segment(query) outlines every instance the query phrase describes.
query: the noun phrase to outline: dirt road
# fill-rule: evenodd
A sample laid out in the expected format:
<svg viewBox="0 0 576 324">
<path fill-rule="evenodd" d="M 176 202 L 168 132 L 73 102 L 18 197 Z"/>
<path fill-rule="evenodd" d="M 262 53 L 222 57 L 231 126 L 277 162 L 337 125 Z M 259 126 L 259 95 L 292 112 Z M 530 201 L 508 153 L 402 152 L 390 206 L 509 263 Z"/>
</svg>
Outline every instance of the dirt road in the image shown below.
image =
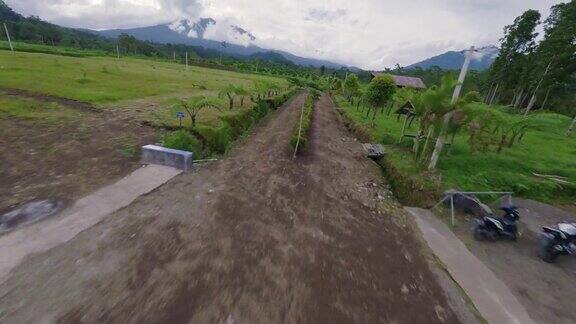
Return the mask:
<svg viewBox="0 0 576 324">
<path fill-rule="evenodd" d="M 420 251 L 420 243 L 385 196 L 378 168 L 364 157 L 359 144 L 347 135 L 328 96 L 322 97 L 315 110 L 310 152 L 296 160 L 290 159 L 289 136 L 305 97 L 301 95 L 267 119 L 225 159 L 190 174 L 182 175 L 63 245 L 30 258 L 14 270 L 5 283 L 0 286 L 0 321 L 12 323 L 47 321 L 70 322 L 263 323 L 453 323 L 458 321 Z"/>
</svg>

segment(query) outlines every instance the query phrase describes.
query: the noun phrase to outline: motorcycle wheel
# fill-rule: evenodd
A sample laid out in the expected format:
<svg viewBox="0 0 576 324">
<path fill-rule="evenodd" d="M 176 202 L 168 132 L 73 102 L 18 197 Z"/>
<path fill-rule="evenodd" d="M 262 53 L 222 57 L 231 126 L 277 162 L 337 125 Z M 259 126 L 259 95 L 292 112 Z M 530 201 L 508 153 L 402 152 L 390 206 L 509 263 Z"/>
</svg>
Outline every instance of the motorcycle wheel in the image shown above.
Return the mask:
<svg viewBox="0 0 576 324">
<path fill-rule="evenodd" d="M 518 240 L 518 234 L 517 232 L 513 232 L 511 237 L 512 241 L 517 242 Z"/>
<path fill-rule="evenodd" d="M 475 240 L 480 241 L 485 241 L 488 239 L 486 231 L 478 224 L 475 224 L 473 228 L 473 235 Z"/>
<path fill-rule="evenodd" d="M 539 255 L 541 259 L 545 262 L 549 263 L 553 263 L 556 259 L 558 256 L 558 254 L 554 252 L 553 248 L 554 244 L 553 243 L 553 239 L 551 239 L 546 235 L 541 233 L 540 238 L 540 244 Z"/>
</svg>

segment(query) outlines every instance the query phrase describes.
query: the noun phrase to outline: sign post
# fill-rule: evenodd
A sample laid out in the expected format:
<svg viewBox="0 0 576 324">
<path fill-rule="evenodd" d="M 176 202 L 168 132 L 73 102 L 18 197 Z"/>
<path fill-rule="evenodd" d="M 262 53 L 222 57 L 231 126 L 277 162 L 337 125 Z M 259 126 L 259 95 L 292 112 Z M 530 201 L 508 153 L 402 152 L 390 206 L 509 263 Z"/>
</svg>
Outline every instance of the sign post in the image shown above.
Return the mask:
<svg viewBox="0 0 576 324">
<path fill-rule="evenodd" d="M 179 120 L 179 126 L 182 127 L 182 120 L 185 116 L 185 113 L 183 112 L 178 112 L 177 111 L 176 116 Z"/>
</svg>

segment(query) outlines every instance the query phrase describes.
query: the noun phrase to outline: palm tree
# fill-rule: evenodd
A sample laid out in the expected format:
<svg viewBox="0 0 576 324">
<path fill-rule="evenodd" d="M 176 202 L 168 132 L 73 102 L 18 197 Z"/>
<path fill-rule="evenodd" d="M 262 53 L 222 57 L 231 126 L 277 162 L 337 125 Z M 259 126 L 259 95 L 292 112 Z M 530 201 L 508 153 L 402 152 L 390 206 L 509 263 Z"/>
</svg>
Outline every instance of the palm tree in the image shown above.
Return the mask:
<svg viewBox="0 0 576 324">
<path fill-rule="evenodd" d="M 188 114 L 191 120 L 192 127 L 196 127 L 196 119 L 198 114 L 202 109 L 208 108 L 221 109 L 222 102 L 218 98 L 212 97 L 201 96 L 197 96 L 187 99 L 188 100 L 178 99 L 177 103 L 172 106 L 176 109 L 184 109 Z"/>
<path fill-rule="evenodd" d="M 440 86 L 431 89 L 423 94 L 424 98 L 423 99 L 428 107 L 433 118 L 433 122 L 441 125 L 436 132 L 439 138 L 433 151 L 429 167 L 429 169 L 434 169 L 441 151 L 444 145 L 443 136 L 446 132 L 452 116 L 451 112 L 463 104 L 461 100 L 452 101 L 452 93 L 454 88 L 458 83 L 452 76 L 447 75 L 442 78 Z"/>
<path fill-rule="evenodd" d="M 222 89 L 218 94 L 219 98 L 227 98 L 229 103 L 229 109 L 232 110 L 234 105 L 234 97 L 236 93 L 237 89 L 236 85 L 230 84 L 229 85 Z"/>
<path fill-rule="evenodd" d="M 269 93 L 270 89 L 270 83 L 266 81 L 260 80 L 256 81 L 254 81 L 254 91 L 257 95 L 257 99 L 261 99 L 262 96 L 266 97 Z"/>
<path fill-rule="evenodd" d="M 245 97 L 250 95 L 250 92 L 240 85 L 241 86 L 236 86 L 235 93 L 236 95 L 240 96 L 241 100 L 240 106 L 243 106 L 244 101 Z"/>
</svg>

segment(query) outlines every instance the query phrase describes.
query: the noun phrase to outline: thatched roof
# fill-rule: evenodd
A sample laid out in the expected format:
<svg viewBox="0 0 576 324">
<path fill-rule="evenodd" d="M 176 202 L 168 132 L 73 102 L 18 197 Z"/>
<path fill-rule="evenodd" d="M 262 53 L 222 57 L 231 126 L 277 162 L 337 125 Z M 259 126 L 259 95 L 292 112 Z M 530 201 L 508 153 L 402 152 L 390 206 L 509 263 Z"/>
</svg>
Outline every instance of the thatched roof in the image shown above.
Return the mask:
<svg viewBox="0 0 576 324">
<path fill-rule="evenodd" d="M 407 101 L 404 105 L 399 108 L 395 113 L 399 115 L 405 115 L 409 116 L 414 115 L 415 108 L 411 101 Z"/>
<path fill-rule="evenodd" d="M 420 78 L 416 77 L 401 76 L 388 74 L 394 79 L 394 80 L 397 86 L 400 87 L 408 87 L 418 89 L 426 89 L 426 85 L 424 83 Z M 386 74 L 387 73 L 379 72 L 371 72 L 371 74 L 375 77 L 382 74 Z"/>
</svg>

